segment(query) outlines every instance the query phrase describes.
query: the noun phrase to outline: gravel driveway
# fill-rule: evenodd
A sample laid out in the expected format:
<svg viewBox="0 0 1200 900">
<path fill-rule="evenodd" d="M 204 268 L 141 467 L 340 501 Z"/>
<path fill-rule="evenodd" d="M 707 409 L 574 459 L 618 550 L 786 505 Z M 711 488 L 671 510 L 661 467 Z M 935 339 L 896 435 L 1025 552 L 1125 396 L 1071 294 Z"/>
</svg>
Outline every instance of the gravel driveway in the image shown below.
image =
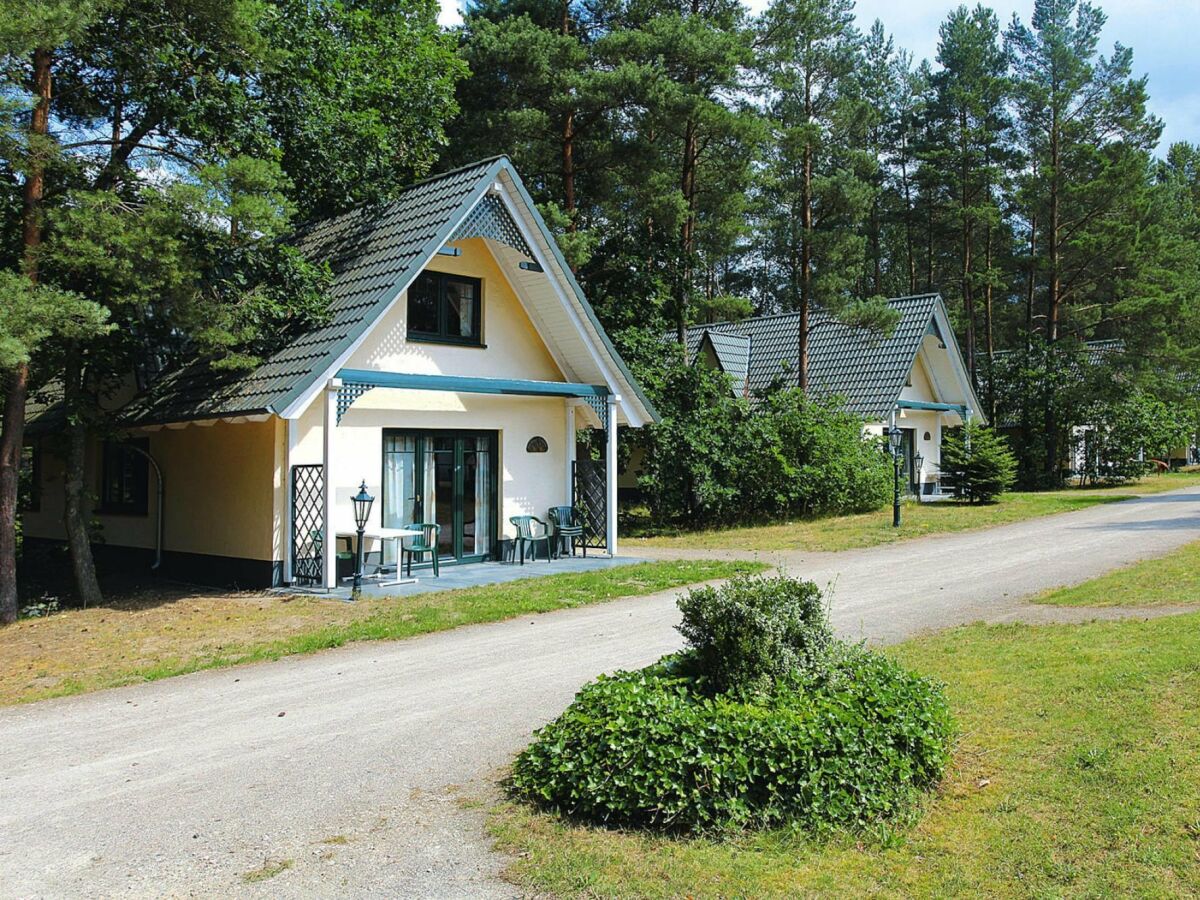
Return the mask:
<svg viewBox="0 0 1200 900">
<path fill-rule="evenodd" d="M 673 592 L 390 643 L 364 644 L 309 656 L 0 710 L 0 896 L 512 896 L 515 891 L 497 877 L 504 861 L 489 853 L 479 814 L 461 801 L 480 792 L 536 727 L 560 711 L 580 685 L 602 671 L 645 664 L 678 645 Z M 1047 587 L 1073 583 L 1200 538 L 1200 487 L 1003 527 L 839 554 L 762 554 L 790 571 L 834 586 L 834 623 L 847 636 L 890 642 L 926 629 L 979 620 L 1094 618 L 1094 611 L 1029 607 L 1019 598 Z"/>
</svg>

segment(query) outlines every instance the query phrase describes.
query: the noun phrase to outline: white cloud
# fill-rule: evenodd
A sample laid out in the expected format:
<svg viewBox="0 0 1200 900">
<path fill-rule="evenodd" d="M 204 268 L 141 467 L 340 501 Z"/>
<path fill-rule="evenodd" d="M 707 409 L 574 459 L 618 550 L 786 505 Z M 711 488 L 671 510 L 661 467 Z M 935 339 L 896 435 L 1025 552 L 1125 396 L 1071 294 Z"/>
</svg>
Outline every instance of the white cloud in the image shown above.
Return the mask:
<svg viewBox="0 0 1200 900">
<path fill-rule="evenodd" d="M 461 24 L 462 20 L 458 0 L 440 0 L 439 24 L 445 27 L 452 27 Z"/>
</svg>

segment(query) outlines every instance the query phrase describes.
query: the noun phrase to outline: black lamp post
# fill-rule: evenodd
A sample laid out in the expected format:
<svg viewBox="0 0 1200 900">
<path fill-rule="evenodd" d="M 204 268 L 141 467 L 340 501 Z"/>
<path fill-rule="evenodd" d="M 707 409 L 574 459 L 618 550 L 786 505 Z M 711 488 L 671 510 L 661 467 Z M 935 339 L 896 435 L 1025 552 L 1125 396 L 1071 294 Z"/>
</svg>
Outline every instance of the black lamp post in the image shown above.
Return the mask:
<svg viewBox="0 0 1200 900">
<path fill-rule="evenodd" d="M 893 527 L 899 527 L 901 523 L 901 496 L 900 489 L 901 453 L 902 431 L 893 424 L 887 431 L 888 440 L 893 458 L 894 476 Z"/>
<path fill-rule="evenodd" d="M 352 592 L 354 596 L 358 596 L 360 592 L 363 566 L 363 555 L 364 535 L 374 498 L 368 494 L 364 479 L 361 484 L 358 494 L 352 498 L 357 535 L 356 560 Z"/>
<path fill-rule="evenodd" d="M 916 487 L 916 496 L 918 503 L 921 502 L 922 490 L 922 472 L 924 460 L 923 455 L 914 450 L 913 457 L 913 466 L 915 475 Z"/>
</svg>

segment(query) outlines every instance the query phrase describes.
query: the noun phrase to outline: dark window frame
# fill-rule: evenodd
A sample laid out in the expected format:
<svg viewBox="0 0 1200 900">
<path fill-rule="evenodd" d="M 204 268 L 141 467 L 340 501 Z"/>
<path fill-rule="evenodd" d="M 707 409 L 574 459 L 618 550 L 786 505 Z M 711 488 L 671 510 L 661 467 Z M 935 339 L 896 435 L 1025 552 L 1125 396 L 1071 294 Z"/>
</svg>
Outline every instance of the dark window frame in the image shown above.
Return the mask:
<svg viewBox="0 0 1200 900">
<path fill-rule="evenodd" d="M 441 566 L 476 562 L 499 558 L 500 544 L 505 539 L 502 532 L 501 509 L 500 431 L 485 429 L 448 429 L 382 428 L 380 494 L 381 514 L 387 507 L 386 486 L 387 446 L 388 436 L 406 436 L 415 438 L 414 462 L 416 510 L 414 514 L 418 521 L 430 521 L 433 511 L 424 509 L 426 456 L 433 452 L 432 443 L 439 438 L 454 440 L 454 464 L 456 480 L 461 477 L 464 452 L 463 441 L 479 437 L 487 438 L 492 464 L 488 486 L 492 510 L 492 535 L 491 550 L 482 554 L 466 554 L 462 548 L 461 519 L 463 514 L 462 497 L 456 494 L 453 503 L 453 514 L 455 522 L 454 554 L 438 557 Z"/>
<path fill-rule="evenodd" d="M 134 448 L 149 451 L 149 439 L 142 439 L 120 442 L 104 441 L 101 458 L 98 512 L 104 514 L 131 515 L 140 516 L 148 515 L 150 466 L 148 458 Z M 121 485 L 114 485 L 111 480 L 115 475 L 121 479 Z M 123 499 L 127 486 L 130 499 Z M 130 469 L 124 468 L 127 461 Z"/>
<path fill-rule="evenodd" d="M 406 302 L 409 326 L 407 334 L 409 339 L 415 342 L 452 344 L 457 346 L 484 347 L 482 330 L 483 320 L 482 311 L 484 302 L 482 279 L 432 270 L 425 270 L 419 274 L 413 286 L 423 279 L 433 279 L 436 284 L 436 295 L 438 328 L 436 332 L 414 330 L 411 326 L 411 287 Z M 473 337 L 465 337 L 451 333 L 449 329 L 450 309 L 447 286 L 452 281 L 474 286 L 476 302 L 472 319 Z"/>
</svg>

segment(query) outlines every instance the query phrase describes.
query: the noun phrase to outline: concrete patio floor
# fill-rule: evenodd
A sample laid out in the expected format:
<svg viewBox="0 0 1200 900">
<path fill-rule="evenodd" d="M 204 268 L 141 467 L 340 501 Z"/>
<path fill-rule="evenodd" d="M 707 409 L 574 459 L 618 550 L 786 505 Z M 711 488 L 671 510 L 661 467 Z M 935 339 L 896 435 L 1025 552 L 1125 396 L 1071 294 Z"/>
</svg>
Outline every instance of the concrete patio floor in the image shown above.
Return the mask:
<svg viewBox="0 0 1200 900">
<path fill-rule="evenodd" d="M 475 587 L 549 575 L 595 571 L 612 567 L 647 562 L 644 558 L 619 556 L 610 557 L 597 550 L 585 558 L 580 554 L 547 561 L 543 558 L 532 560 L 527 559 L 524 566 L 517 562 L 486 562 L 457 565 L 441 564 L 439 577 L 434 577 L 432 569 L 428 564 L 413 567 L 414 583 L 386 586 L 375 580 L 364 580 L 362 587 L 363 597 L 402 597 L 433 592 Z M 347 581 L 343 586 L 330 591 L 320 588 L 291 587 L 274 589 L 276 593 L 335 597 L 351 601 L 351 585 Z M 382 579 L 384 583 L 395 579 L 396 575 L 389 575 Z"/>
</svg>

